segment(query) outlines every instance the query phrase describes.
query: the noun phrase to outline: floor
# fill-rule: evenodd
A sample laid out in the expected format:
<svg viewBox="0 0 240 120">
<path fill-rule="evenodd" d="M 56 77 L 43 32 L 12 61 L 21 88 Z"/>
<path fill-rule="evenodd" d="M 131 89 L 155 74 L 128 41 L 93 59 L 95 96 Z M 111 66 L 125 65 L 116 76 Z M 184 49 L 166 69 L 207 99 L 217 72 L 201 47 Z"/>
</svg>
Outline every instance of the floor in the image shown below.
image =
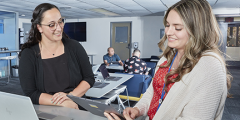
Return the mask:
<svg viewBox="0 0 240 120">
<path fill-rule="evenodd" d="M 230 73 L 231 73 L 233 77 L 232 86 L 229 92 L 232 94 L 233 94 L 233 98 L 227 98 L 225 104 L 224 112 L 223 115 L 222 120 L 240 120 L 240 67 L 227 67 L 230 69 L 228 69 Z"/>
<path fill-rule="evenodd" d="M 232 94 L 233 94 L 233 98 L 227 98 L 225 105 L 224 111 L 223 115 L 222 120 L 240 120 L 240 67 L 230 67 L 232 66 L 228 67 L 229 72 L 231 73 L 233 77 L 232 86 L 229 92 Z M 6 79 L 0 79 L 0 91 L 16 94 L 23 95 L 22 89 L 21 88 L 20 83 L 18 78 L 13 78 L 8 85 L 3 85 L 3 82 L 6 82 Z M 131 106 L 135 106 L 133 105 L 137 102 L 131 102 Z M 140 118 L 137 119 L 139 120 L 143 120 L 144 118 L 142 117 Z"/>
</svg>

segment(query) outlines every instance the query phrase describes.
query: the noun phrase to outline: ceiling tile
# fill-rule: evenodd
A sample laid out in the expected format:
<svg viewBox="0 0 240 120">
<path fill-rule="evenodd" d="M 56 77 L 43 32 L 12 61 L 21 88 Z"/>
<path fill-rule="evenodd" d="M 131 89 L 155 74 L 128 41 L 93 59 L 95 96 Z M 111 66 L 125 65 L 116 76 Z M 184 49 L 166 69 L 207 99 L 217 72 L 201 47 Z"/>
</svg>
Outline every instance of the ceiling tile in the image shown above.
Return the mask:
<svg viewBox="0 0 240 120">
<path fill-rule="evenodd" d="M 167 7 L 163 5 L 161 1 L 159 0 L 132 0 L 134 1 L 140 5 L 147 9 L 153 13 L 164 11 L 168 10 L 167 9 Z"/>
<path fill-rule="evenodd" d="M 169 8 L 170 7 L 179 1 L 181 0 L 161 0 L 163 3 L 164 4 Z"/>
<path fill-rule="evenodd" d="M 68 0 L 66 3 L 66 0 L 50 0 L 53 1 L 57 2 L 71 6 L 77 7 L 81 9 L 92 9 L 97 7 L 92 5 L 91 5 L 84 2 L 79 1 L 75 0 Z"/>
<path fill-rule="evenodd" d="M 8 11 L 19 12 L 19 14 L 23 14 L 27 15 L 25 17 L 19 16 L 21 18 L 31 18 L 32 12 L 35 8 L 38 5 L 42 3 L 50 3 L 55 5 L 59 7 L 61 12 L 63 16 L 67 16 L 67 18 L 86 18 L 107 17 L 105 15 L 91 11 L 91 9 L 98 8 L 102 8 L 113 12 L 121 15 L 121 17 L 141 16 L 146 15 L 152 14 L 165 11 L 167 10 L 167 7 L 169 7 L 174 4 L 181 0 L 0 0 L 0 10 L 4 11 Z M 240 11 L 239 6 L 240 8 L 240 0 L 212 0 L 207 0 L 215 11 L 221 11 L 226 14 L 225 10 L 230 12 L 226 12 L 230 14 L 233 13 L 239 13 Z M 221 13 L 219 12 L 217 13 L 219 14 Z M 216 5 L 215 3 L 217 1 Z"/>
</svg>

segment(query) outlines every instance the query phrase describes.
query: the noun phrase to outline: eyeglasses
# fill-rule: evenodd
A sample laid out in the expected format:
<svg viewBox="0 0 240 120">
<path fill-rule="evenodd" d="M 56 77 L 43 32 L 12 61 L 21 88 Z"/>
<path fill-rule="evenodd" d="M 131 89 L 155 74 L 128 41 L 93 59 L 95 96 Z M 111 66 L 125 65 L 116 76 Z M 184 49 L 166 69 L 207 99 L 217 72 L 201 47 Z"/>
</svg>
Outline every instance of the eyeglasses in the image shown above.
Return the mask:
<svg viewBox="0 0 240 120">
<path fill-rule="evenodd" d="M 64 24 L 64 19 L 61 18 L 58 22 L 59 23 L 54 22 L 50 24 L 46 25 L 47 24 L 39 24 L 42 25 L 47 26 L 51 29 L 49 30 L 55 31 L 58 25 L 62 28 L 63 28 Z"/>
</svg>

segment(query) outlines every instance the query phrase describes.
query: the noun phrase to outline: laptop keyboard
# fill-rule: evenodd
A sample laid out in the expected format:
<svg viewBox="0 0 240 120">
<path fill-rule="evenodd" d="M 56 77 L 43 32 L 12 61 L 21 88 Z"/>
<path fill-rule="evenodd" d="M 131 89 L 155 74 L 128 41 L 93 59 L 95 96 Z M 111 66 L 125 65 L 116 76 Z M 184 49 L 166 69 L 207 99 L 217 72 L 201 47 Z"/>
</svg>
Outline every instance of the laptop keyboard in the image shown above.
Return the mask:
<svg viewBox="0 0 240 120">
<path fill-rule="evenodd" d="M 121 79 L 123 77 L 116 77 L 110 76 L 105 79 L 108 81 L 117 81 Z"/>
<path fill-rule="evenodd" d="M 95 82 L 93 86 L 93 88 L 103 88 L 109 84 L 110 83 L 107 83 Z"/>
</svg>

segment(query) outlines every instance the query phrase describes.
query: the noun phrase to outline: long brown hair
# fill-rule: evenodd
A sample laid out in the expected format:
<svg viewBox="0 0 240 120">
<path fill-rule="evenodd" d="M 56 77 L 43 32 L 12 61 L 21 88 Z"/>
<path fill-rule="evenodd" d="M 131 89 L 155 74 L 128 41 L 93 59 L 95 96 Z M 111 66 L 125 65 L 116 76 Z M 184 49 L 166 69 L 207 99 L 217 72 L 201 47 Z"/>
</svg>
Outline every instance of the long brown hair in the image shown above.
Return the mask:
<svg viewBox="0 0 240 120">
<path fill-rule="evenodd" d="M 221 57 L 221 61 L 225 64 L 225 62 L 222 57 L 218 48 L 221 32 L 215 17 L 209 4 L 206 0 L 181 0 L 169 8 L 167 11 L 163 22 L 166 27 L 167 22 L 166 20 L 170 11 L 174 10 L 178 13 L 181 18 L 183 22 L 184 26 L 189 34 L 189 39 L 184 49 L 184 54 L 180 60 L 179 65 L 177 69 L 170 72 L 165 76 L 165 82 L 166 84 L 164 89 L 167 91 L 167 86 L 171 83 L 180 81 L 184 75 L 190 72 L 198 62 L 205 52 L 209 51 L 213 52 L 217 54 Z M 161 67 L 169 67 L 177 50 L 174 49 L 164 45 L 167 40 L 167 38 L 166 33 L 158 44 L 159 48 L 163 50 L 163 55 L 162 53 L 161 57 L 163 56 L 167 58 L 167 64 L 163 66 L 158 66 Z M 231 84 L 230 80 L 231 76 L 227 73 L 227 85 L 229 89 L 231 85 Z M 176 78 L 171 80 L 167 80 L 168 77 L 175 74 L 179 74 Z M 225 67 L 226 69 L 226 64 Z"/>
</svg>

